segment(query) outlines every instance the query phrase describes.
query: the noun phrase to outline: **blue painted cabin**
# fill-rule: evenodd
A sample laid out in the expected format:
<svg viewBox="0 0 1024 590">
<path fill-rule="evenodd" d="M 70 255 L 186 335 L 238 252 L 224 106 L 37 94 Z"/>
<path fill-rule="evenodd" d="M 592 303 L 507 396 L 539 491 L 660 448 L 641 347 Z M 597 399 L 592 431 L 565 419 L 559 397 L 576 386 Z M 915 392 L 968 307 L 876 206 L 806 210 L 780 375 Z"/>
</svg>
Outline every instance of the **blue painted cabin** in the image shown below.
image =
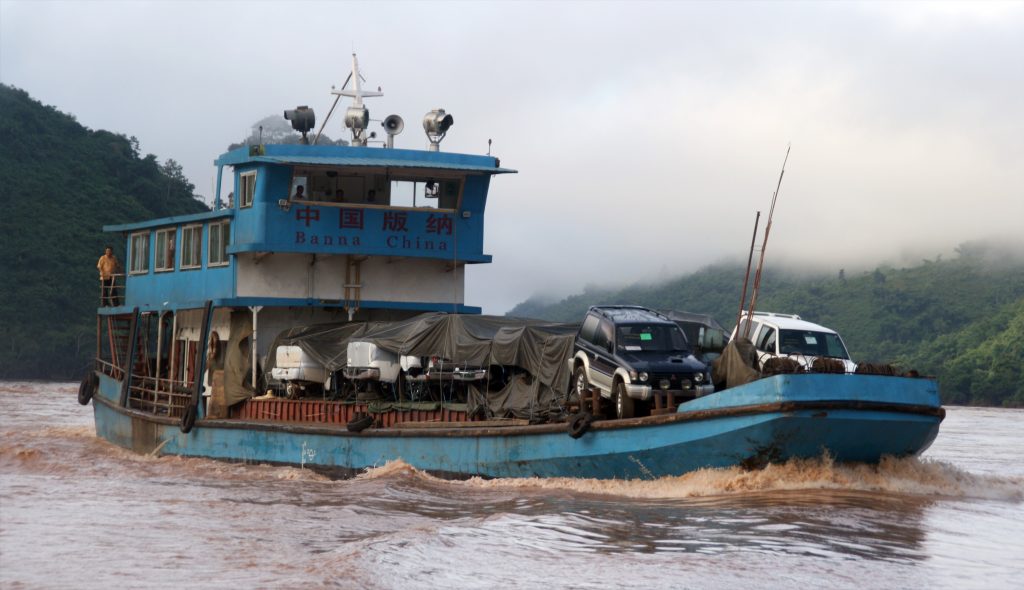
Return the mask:
<svg viewBox="0 0 1024 590">
<path fill-rule="evenodd" d="M 209 325 L 216 339 L 249 347 L 251 381 L 256 381 L 256 367 L 266 364 L 275 335 L 295 326 L 332 322 L 398 320 L 426 311 L 479 313 L 481 309 L 464 303 L 465 266 L 491 262 L 484 250 L 484 219 L 491 176 L 515 171 L 502 168 L 495 157 L 428 151 L 300 144 L 243 146 L 216 158 L 218 198 L 214 210 L 206 213 L 107 226 L 103 230 L 123 234 L 127 243 L 125 273 L 118 285 L 118 305 L 98 309 L 101 317 L 98 359 L 123 371 L 131 334 L 137 334 L 134 357 L 151 360 L 135 363 L 142 377 L 167 380 L 181 388 L 191 388 L 201 367 L 196 352 L 207 349 L 202 340 L 202 310 L 208 301 L 214 306 Z M 201 376 L 209 386 L 211 376 Z"/>
</svg>

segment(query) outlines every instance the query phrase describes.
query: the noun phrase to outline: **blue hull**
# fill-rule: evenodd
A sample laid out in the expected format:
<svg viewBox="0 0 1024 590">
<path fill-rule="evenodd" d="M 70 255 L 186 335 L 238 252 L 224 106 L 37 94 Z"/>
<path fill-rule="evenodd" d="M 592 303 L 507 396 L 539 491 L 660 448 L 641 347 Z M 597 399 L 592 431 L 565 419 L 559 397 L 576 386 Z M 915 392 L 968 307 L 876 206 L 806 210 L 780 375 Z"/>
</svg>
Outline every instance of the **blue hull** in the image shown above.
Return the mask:
<svg viewBox="0 0 1024 590">
<path fill-rule="evenodd" d="M 598 421 L 579 440 L 569 437 L 564 424 L 492 428 L 424 429 L 371 429 L 354 434 L 336 426 L 201 419 L 190 434 L 181 433 L 176 422 L 118 407 L 120 383 L 102 374 L 94 406 L 97 434 L 117 445 L 140 452 L 202 457 L 235 461 L 301 465 L 351 473 L 398 458 L 420 469 L 440 474 L 515 477 L 652 478 L 677 475 L 705 467 L 754 466 L 790 459 L 820 457 L 825 451 L 838 461 L 878 462 L 883 455 L 914 455 L 926 449 L 936 437 L 943 414 L 935 384 L 932 380 L 874 376 L 810 374 L 774 376 L 685 403 L 676 414 L 618 421 Z"/>
</svg>

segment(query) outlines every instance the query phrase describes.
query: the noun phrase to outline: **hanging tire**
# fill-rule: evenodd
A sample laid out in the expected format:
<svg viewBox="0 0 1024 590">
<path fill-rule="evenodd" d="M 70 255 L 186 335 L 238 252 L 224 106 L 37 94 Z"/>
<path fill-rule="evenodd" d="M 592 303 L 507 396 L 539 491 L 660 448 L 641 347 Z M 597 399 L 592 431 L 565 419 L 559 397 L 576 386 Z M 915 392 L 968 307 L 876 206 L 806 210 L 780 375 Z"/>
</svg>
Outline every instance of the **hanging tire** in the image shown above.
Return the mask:
<svg viewBox="0 0 1024 590">
<path fill-rule="evenodd" d="M 98 387 L 98 378 L 94 372 L 91 371 L 84 376 L 78 392 L 78 402 L 82 405 L 88 405 L 96 392 Z"/>
<path fill-rule="evenodd" d="M 586 412 L 579 412 L 572 417 L 568 423 L 568 433 L 570 437 L 577 439 L 583 436 L 589 429 L 593 420 L 592 416 Z"/>
<path fill-rule="evenodd" d="M 614 385 L 614 393 L 616 416 L 619 419 L 633 418 L 635 415 L 635 400 L 628 395 L 625 385 L 621 380 Z"/>
<path fill-rule="evenodd" d="M 188 434 L 194 427 L 197 417 L 197 406 L 190 404 L 186 408 L 179 425 L 181 432 Z"/>
<path fill-rule="evenodd" d="M 375 421 L 373 416 L 368 414 L 356 415 L 352 420 L 347 423 L 346 427 L 349 432 L 358 433 L 373 425 L 374 421 Z"/>
</svg>

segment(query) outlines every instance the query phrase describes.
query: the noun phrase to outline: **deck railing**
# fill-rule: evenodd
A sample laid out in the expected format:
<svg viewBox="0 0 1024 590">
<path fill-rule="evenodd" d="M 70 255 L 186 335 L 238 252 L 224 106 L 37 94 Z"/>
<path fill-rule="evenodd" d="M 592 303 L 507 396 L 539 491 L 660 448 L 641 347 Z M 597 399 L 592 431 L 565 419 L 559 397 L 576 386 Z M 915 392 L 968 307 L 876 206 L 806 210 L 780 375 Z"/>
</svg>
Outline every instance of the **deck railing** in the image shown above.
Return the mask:
<svg viewBox="0 0 1024 590">
<path fill-rule="evenodd" d="M 122 370 L 112 363 L 101 359 L 95 359 L 95 367 L 97 371 L 119 381 L 123 378 L 124 374 Z"/>
<path fill-rule="evenodd" d="M 121 273 L 111 275 L 112 284 L 106 286 L 103 280 L 100 281 L 100 306 L 105 306 L 110 305 L 115 307 L 121 305 L 125 299 L 125 274 Z"/>
<path fill-rule="evenodd" d="M 135 409 L 151 413 L 151 414 L 172 417 L 180 417 L 191 399 L 193 389 L 186 383 L 176 380 L 135 375 L 132 379 L 129 395 L 129 406 Z"/>
</svg>

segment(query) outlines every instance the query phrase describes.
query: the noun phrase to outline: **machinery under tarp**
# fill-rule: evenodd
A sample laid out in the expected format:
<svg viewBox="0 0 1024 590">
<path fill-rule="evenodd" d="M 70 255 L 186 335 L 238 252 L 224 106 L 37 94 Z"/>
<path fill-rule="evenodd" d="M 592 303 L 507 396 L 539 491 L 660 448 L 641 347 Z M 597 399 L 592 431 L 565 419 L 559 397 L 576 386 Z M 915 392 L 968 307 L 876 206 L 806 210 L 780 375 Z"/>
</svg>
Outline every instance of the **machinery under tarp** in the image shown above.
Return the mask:
<svg viewBox="0 0 1024 590">
<path fill-rule="evenodd" d="M 288 329 L 276 338 L 271 351 L 282 345 L 297 346 L 330 371 L 338 371 L 347 365 L 347 346 L 352 341 L 371 342 L 381 349 L 399 355 L 442 358 L 451 363 L 470 367 L 514 367 L 522 370 L 495 392 L 493 387 L 468 387 L 468 401 L 471 411 L 482 407 L 488 416 L 510 416 L 518 418 L 543 418 L 563 400 L 569 387 L 570 375 L 567 361 L 571 356 L 578 324 L 554 323 L 545 321 L 491 316 L 425 313 L 406 320 L 393 322 L 360 322 L 317 325 Z M 273 367 L 274 357 L 272 353 L 266 364 L 268 372 Z"/>
</svg>

